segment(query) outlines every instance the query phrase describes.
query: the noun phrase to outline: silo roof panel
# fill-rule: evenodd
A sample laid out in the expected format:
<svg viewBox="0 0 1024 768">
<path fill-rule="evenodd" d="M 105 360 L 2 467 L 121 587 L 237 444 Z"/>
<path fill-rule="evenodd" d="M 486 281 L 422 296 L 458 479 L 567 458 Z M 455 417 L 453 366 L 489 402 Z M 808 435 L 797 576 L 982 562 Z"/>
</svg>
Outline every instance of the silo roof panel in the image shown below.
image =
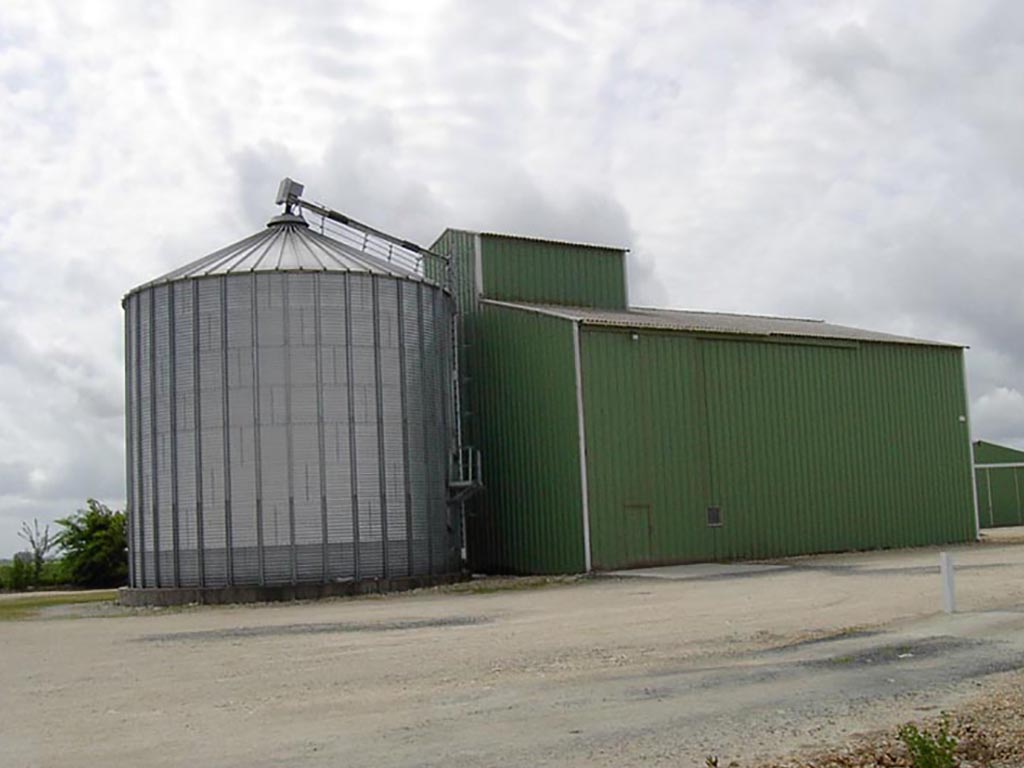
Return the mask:
<svg viewBox="0 0 1024 768">
<path fill-rule="evenodd" d="M 403 265 L 393 263 L 310 229 L 301 217 L 289 215 L 276 217 L 261 231 L 194 261 L 133 289 L 130 293 L 155 285 L 181 280 L 221 275 L 231 275 L 258 272 L 350 272 L 388 276 L 420 281 L 425 278 Z"/>
</svg>

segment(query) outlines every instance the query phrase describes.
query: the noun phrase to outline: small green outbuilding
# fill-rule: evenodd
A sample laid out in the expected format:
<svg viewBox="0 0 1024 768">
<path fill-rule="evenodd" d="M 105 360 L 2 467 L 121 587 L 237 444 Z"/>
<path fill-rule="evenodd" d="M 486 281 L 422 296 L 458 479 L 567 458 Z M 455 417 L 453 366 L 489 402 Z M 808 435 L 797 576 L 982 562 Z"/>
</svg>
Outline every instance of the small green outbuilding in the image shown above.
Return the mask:
<svg viewBox="0 0 1024 768">
<path fill-rule="evenodd" d="M 980 440 L 974 443 L 974 456 L 980 524 L 984 528 L 1024 525 L 1024 451 Z"/>
<path fill-rule="evenodd" d="M 624 250 L 448 229 L 431 249 L 453 257 L 460 320 L 461 420 L 466 441 L 481 452 L 485 490 L 466 504 L 467 549 L 472 568 L 482 572 L 565 573 L 659 564 L 774 557 L 816 552 L 941 544 L 973 540 L 977 533 L 971 471 L 971 451 L 962 347 L 801 319 L 629 307 Z"/>
</svg>

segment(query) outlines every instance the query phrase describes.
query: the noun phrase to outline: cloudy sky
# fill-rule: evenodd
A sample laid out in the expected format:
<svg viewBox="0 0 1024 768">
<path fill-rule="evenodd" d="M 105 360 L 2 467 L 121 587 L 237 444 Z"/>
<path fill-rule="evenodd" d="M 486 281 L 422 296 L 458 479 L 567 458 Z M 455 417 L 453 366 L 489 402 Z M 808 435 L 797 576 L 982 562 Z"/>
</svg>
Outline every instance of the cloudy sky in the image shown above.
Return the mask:
<svg viewBox="0 0 1024 768">
<path fill-rule="evenodd" d="M 978 0 L 819 2 L 804 0 L 449 2 L 69 2 L 0 3 L 0 557 L 19 547 L 15 532 L 21 519 L 50 520 L 79 508 L 89 495 L 120 507 L 124 497 L 121 295 L 130 287 L 257 230 L 272 213 L 277 181 L 287 174 L 307 184 L 307 196 L 426 245 L 446 226 L 582 239 L 632 248 L 632 303 L 810 317 L 966 344 L 974 436 L 1024 446 L 1024 3 Z"/>
</svg>

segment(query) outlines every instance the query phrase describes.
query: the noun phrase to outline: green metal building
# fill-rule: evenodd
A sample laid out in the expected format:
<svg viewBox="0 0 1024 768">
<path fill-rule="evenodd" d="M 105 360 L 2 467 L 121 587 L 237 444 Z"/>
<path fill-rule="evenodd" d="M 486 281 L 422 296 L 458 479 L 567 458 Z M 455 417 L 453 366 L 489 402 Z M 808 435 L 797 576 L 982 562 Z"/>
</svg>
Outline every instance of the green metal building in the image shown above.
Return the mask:
<svg viewBox="0 0 1024 768">
<path fill-rule="evenodd" d="M 995 527 L 1024 525 L 1024 451 L 979 440 L 974 443 L 974 458 L 980 523 L 982 527 Z"/>
<path fill-rule="evenodd" d="M 447 229 L 431 248 L 453 258 L 461 323 L 461 418 L 466 441 L 481 451 L 485 491 L 467 503 L 467 545 L 471 568 L 483 572 L 564 573 L 670 563 L 770 557 L 829 551 L 938 544 L 971 540 L 977 535 L 962 348 L 807 320 L 628 307 L 624 250 Z"/>
</svg>

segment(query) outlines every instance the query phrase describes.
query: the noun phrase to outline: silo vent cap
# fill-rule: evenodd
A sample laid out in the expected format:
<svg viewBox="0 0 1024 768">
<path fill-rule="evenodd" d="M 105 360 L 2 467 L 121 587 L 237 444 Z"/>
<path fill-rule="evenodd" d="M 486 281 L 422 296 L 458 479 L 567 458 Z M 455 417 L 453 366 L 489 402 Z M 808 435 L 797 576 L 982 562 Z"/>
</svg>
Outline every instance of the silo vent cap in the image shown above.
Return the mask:
<svg viewBox="0 0 1024 768">
<path fill-rule="evenodd" d="M 273 227 L 285 225 L 295 225 L 304 227 L 308 227 L 308 224 L 302 216 L 292 213 L 284 213 L 273 217 L 269 221 L 267 227 Z"/>
</svg>

